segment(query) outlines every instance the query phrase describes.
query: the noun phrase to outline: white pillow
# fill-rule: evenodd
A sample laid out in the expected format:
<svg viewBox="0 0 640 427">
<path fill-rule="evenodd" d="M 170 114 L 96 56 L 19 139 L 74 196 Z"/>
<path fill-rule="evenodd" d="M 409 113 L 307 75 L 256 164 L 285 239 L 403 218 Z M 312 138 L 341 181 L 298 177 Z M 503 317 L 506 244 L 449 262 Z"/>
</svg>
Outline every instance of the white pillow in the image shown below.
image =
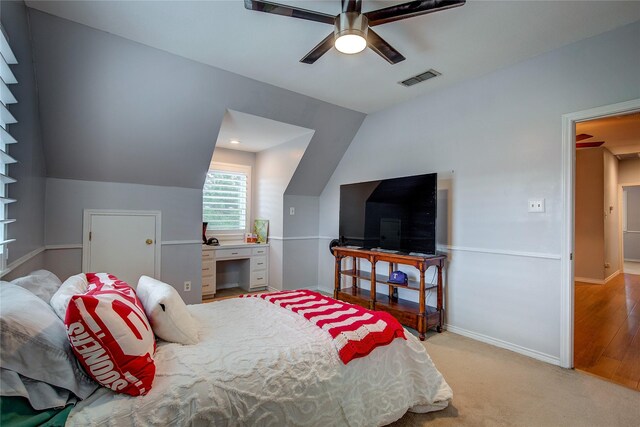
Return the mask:
<svg viewBox="0 0 640 427">
<path fill-rule="evenodd" d="M 147 276 L 141 276 L 137 285 L 136 292 L 145 310 L 147 317 L 156 336 L 166 341 L 183 344 L 195 344 L 199 341 L 198 334 L 198 325 L 189 312 L 184 302 L 176 290 L 170 285 Z"/>
<path fill-rule="evenodd" d="M 66 313 L 70 300 L 72 296 L 86 293 L 88 285 L 87 279 L 85 273 L 81 273 L 70 277 L 66 280 L 62 284 L 56 293 L 51 297 L 50 304 L 58 317 L 63 321 L 65 320 Z"/>
<path fill-rule="evenodd" d="M 26 289 L 28 290 L 47 303 L 49 303 L 51 298 L 61 285 L 60 279 L 54 274 L 46 270 L 39 270 L 31 272 L 28 276 L 21 277 L 14 280 L 11 283 Z"/>
</svg>

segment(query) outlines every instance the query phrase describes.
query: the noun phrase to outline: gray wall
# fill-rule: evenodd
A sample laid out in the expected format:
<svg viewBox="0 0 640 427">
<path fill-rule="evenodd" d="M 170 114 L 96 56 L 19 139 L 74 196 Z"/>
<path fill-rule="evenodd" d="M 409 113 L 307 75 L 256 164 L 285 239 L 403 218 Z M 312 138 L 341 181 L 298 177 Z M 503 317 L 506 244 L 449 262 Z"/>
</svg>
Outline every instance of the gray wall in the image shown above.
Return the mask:
<svg viewBox="0 0 640 427">
<path fill-rule="evenodd" d="M 9 253 L 8 264 L 44 246 L 45 161 L 41 137 L 40 119 L 38 109 L 37 88 L 34 75 L 27 9 L 22 1 L 3 1 L 1 7 L 2 12 L 0 19 L 19 64 L 10 66 L 19 84 L 10 85 L 10 89 L 19 102 L 10 106 L 9 109 L 19 122 L 9 126 L 9 131 L 19 143 L 9 146 L 9 154 L 19 162 L 9 166 L 9 174 L 19 182 L 9 185 L 8 197 L 17 199 L 16 203 L 9 205 L 7 216 L 18 220 L 8 226 L 8 237 L 18 240 L 8 246 Z M 33 269 L 42 267 L 42 257 L 38 257 L 28 265 Z"/>
<path fill-rule="evenodd" d="M 339 184 L 422 173 L 455 171 L 451 178 L 449 259 L 446 274 L 446 321 L 450 330 L 559 364 L 560 346 L 560 314 L 562 214 L 562 114 L 640 98 L 640 22 L 561 48 L 509 67 L 368 116 L 320 197 L 320 236 L 336 236 L 338 231 Z M 331 289 L 333 280 L 333 258 L 322 248 L 319 252 L 319 276 L 321 289 Z M 528 198 L 546 198 L 546 212 L 534 214 L 526 212 Z"/>
<path fill-rule="evenodd" d="M 296 188 L 292 193 L 318 196 L 364 118 L 364 114 L 343 108 L 192 61 L 97 30 L 31 9 L 32 28 L 44 134 L 48 177 L 93 181 L 122 182 L 201 189 L 225 112 L 230 109 L 316 130 L 300 167 L 289 185 Z"/>
<path fill-rule="evenodd" d="M 82 244 L 83 209 L 157 210 L 162 212 L 162 240 L 161 279 L 177 288 L 186 303 L 201 303 L 201 244 L 202 190 L 134 184 L 95 182 L 47 178 L 46 199 L 46 246 L 70 246 Z M 47 251 L 46 262 L 49 269 L 63 278 L 81 271 L 81 249 L 56 249 Z M 192 291 L 182 292 L 184 281 L 192 281 Z M 184 244 L 170 244 L 185 240 L 196 242 Z"/>
<path fill-rule="evenodd" d="M 318 283 L 318 234 L 319 212 L 319 197 L 309 196 L 284 195 L 284 202 L 283 228 L 283 251 L 284 255 L 283 276 L 283 289 L 316 288 Z M 290 215 L 290 207 L 295 209 L 295 215 Z"/>
</svg>

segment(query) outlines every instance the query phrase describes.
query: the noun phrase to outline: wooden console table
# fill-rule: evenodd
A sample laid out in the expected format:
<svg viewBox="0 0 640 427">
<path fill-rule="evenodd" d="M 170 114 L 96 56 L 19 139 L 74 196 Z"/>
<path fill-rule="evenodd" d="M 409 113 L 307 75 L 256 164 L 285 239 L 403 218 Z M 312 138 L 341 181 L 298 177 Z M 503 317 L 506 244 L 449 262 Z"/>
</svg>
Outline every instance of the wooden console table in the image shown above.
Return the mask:
<svg viewBox="0 0 640 427">
<path fill-rule="evenodd" d="M 426 331 L 431 328 L 435 327 L 438 333 L 442 331 L 443 317 L 443 299 L 442 270 L 446 259 L 445 255 L 425 256 L 408 255 L 336 246 L 332 249 L 335 259 L 335 279 L 334 298 L 371 309 L 384 311 L 393 315 L 401 324 L 416 329 L 419 333 L 420 340 L 424 340 Z M 416 268 L 420 274 L 419 281 L 410 281 L 405 285 L 389 283 L 388 279 L 392 271 L 397 270 L 399 265 L 406 265 Z M 418 303 L 392 297 L 394 288 L 414 290 L 418 292 Z M 425 273 L 429 266 L 437 266 L 437 283 L 428 287 L 425 283 Z M 437 307 L 426 305 L 426 289 L 437 288 Z M 389 262 L 389 276 L 381 275 L 376 273 L 376 262 Z M 363 271 L 357 268 L 357 259 L 365 259 L 371 263 L 371 272 Z M 346 270 L 342 270 L 342 261 L 346 258 L 351 258 L 353 262 L 353 268 Z M 376 288 L 377 284 L 388 286 L 389 295 L 377 293 Z M 351 287 L 342 289 L 342 276 L 351 277 Z M 370 290 L 363 289 L 359 284 L 359 279 L 370 281 Z"/>
</svg>

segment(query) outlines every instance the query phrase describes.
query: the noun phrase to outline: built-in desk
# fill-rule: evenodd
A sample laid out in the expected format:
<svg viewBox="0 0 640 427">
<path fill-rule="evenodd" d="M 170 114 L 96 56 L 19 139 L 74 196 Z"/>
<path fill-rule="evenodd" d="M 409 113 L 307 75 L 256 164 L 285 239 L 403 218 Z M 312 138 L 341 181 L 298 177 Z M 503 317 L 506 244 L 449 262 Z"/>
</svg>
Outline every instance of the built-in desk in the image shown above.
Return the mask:
<svg viewBox="0 0 640 427">
<path fill-rule="evenodd" d="M 224 287 L 240 287 L 248 291 L 260 289 L 268 287 L 269 244 L 240 243 L 238 244 L 223 244 L 219 246 L 212 246 L 202 245 L 202 296 L 210 297 L 214 296 L 217 289 Z"/>
</svg>

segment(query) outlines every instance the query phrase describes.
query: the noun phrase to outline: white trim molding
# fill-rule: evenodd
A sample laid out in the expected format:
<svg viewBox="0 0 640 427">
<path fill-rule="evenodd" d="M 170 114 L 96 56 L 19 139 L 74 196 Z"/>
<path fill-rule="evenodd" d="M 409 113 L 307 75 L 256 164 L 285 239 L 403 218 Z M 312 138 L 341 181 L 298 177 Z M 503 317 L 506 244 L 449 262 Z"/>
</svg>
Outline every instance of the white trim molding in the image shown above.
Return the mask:
<svg viewBox="0 0 640 427">
<path fill-rule="evenodd" d="M 560 260 L 562 255 L 558 254 L 549 253 L 529 252 L 525 251 L 503 250 L 499 249 L 479 248 L 467 247 L 448 245 L 438 245 L 437 249 L 443 251 L 449 250 L 452 251 L 459 251 L 480 253 L 502 255 L 520 257 L 538 258 L 547 259 Z"/>
<path fill-rule="evenodd" d="M 176 240 L 172 241 L 161 241 L 161 245 L 190 245 L 194 244 L 201 245 L 204 243 L 200 240 Z"/>
<path fill-rule="evenodd" d="M 574 334 L 574 264 L 573 256 L 574 248 L 574 219 L 575 197 L 574 189 L 575 173 L 575 124 L 579 122 L 634 112 L 640 110 L 640 98 L 624 102 L 562 115 L 562 172 L 561 176 L 562 220 L 561 243 L 561 273 L 560 296 L 560 366 L 572 369 L 574 352 L 573 344 Z"/>
<path fill-rule="evenodd" d="M 576 277 L 578 276 L 574 277 L 574 281 L 577 282 L 592 284 L 598 285 L 602 285 L 605 283 L 604 279 L 597 279 L 582 277 Z"/>
<path fill-rule="evenodd" d="M 560 366 L 560 359 L 557 357 L 521 346 L 508 342 L 471 331 L 451 325 L 446 324 L 445 329 L 449 332 L 455 333 L 472 339 L 521 354 L 541 361 L 555 365 Z"/>
<path fill-rule="evenodd" d="M 616 271 L 606 278 L 605 278 L 604 282 L 605 284 L 612 280 L 613 279 L 621 273 L 621 272 L 622 271 L 618 270 Z"/>
<path fill-rule="evenodd" d="M 47 250 L 60 250 L 77 249 L 81 249 L 83 248 L 82 244 L 57 244 L 55 245 L 46 245 L 45 248 Z"/>
<path fill-rule="evenodd" d="M 274 236 L 269 236 L 268 238 L 270 239 L 283 241 L 298 240 L 309 240 L 320 239 L 320 237 L 318 236 L 294 236 L 290 237 Z"/>
<path fill-rule="evenodd" d="M 0 272 L 0 277 L 2 277 L 9 273 L 21 265 L 27 262 L 39 254 L 45 251 L 45 246 L 36 249 L 15 260 L 8 265 L 5 269 Z"/>
</svg>

